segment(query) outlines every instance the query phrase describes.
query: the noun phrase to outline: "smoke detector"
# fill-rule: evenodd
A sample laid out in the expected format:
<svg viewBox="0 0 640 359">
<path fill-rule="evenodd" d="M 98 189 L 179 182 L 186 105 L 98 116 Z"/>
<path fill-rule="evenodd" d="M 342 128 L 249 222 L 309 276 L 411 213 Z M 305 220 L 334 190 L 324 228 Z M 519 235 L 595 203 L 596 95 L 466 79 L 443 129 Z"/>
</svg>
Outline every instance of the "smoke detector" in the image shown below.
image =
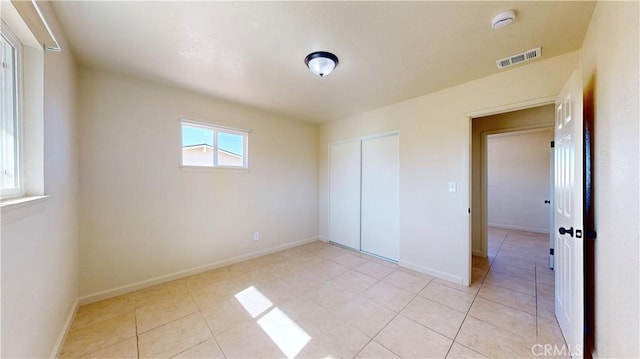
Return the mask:
<svg viewBox="0 0 640 359">
<path fill-rule="evenodd" d="M 508 10 L 500 13 L 495 16 L 492 20 L 491 25 L 493 29 L 498 29 L 506 26 L 510 24 L 515 21 L 516 17 L 516 12 L 513 10 Z"/>
</svg>

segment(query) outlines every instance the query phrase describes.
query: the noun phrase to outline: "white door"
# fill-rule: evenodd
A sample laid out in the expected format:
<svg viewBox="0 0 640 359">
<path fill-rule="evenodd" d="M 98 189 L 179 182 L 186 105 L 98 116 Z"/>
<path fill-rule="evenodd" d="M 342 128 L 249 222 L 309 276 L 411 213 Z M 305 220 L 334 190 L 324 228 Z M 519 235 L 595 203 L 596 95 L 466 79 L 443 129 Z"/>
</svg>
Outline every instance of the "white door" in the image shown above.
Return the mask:
<svg viewBox="0 0 640 359">
<path fill-rule="evenodd" d="M 361 217 L 361 250 L 373 254 L 396 261 L 399 257 L 399 137 L 397 133 L 387 136 L 368 139 L 362 141 L 362 194 Z"/>
<path fill-rule="evenodd" d="M 360 251 L 360 211 L 361 143 L 360 140 L 330 145 L 329 150 L 329 241 L 355 249 Z"/>
<path fill-rule="evenodd" d="M 566 341 L 573 356 L 580 356 L 583 348 L 583 325 L 584 321 L 583 302 L 583 188 L 583 150 L 582 81 L 580 72 L 575 71 L 556 100 L 555 145 L 555 232 L 556 236 L 555 251 L 555 312 Z"/>
</svg>

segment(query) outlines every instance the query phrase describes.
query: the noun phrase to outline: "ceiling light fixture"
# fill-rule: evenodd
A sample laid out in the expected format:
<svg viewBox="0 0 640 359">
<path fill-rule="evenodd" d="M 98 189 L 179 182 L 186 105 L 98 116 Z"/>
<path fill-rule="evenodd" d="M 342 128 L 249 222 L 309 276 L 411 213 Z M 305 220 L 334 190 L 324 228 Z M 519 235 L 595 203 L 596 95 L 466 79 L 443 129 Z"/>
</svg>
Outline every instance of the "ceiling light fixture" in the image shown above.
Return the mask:
<svg viewBox="0 0 640 359">
<path fill-rule="evenodd" d="M 320 77 L 323 77 L 331 73 L 339 63 L 338 57 L 332 53 L 323 51 L 314 52 L 307 55 L 305 59 L 305 63 L 312 73 Z"/>
<path fill-rule="evenodd" d="M 515 21 L 516 17 L 516 12 L 513 10 L 507 10 L 496 15 L 493 19 L 491 23 L 492 28 L 494 29 L 498 29 L 506 26 L 510 24 Z"/>
</svg>

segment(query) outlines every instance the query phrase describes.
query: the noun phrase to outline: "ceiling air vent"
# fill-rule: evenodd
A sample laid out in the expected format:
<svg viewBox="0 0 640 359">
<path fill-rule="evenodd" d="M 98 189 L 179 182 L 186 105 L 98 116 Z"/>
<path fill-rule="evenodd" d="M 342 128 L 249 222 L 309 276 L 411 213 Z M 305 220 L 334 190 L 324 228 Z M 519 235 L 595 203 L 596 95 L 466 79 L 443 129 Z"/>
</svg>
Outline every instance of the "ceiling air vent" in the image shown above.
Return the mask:
<svg viewBox="0 0 640 359">
<path fill-rule="evenodd" d="M 500 69 L 535 59 L 541 56 L 541 48 L 540 47 L 533 49 L 496 61 L 498 68 Z"/>
</svg>

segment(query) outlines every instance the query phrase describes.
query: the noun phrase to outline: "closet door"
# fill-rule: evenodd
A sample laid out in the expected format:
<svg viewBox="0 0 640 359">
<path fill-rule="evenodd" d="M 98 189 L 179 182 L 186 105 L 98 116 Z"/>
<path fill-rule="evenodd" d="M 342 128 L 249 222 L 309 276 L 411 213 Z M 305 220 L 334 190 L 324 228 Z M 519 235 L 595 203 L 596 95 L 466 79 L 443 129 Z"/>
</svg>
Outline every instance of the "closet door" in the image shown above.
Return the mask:
<svg viewBox="0 0 640 359">
<path fill-rule="evenodd" d="M 361 166 L 362 170 L 361 227 L 361 250 L 366 252 L 397 261 L 399 257 L 399 139 L 398 133 L 393 135 L 363 140 L 362 145 Z"/>
<path fill-rule="evenodd" d="M 330 145 L 329 152 L 329 241 L 355 249 L 360 250 L 360 173 L 361 141 L 356 141 Z"/>
</svg>

